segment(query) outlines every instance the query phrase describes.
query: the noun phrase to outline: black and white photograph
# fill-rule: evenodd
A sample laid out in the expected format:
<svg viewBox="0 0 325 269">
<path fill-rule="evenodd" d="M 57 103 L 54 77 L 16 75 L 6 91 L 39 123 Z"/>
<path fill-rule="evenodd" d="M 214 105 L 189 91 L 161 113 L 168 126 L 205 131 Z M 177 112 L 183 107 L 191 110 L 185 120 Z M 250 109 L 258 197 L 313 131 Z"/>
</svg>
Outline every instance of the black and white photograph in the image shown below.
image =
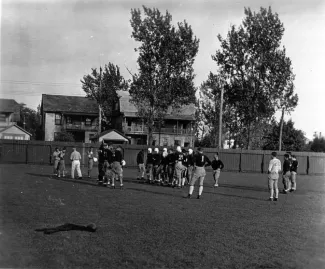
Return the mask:
<svg viewBox="0 0 325 269">
<path fill-rule="evenodd" d="M 0 5 L 1 66 L 0 87 L 0 268 L 58 268 L 221 269 L 324 269 L 325 264 L 325 93 L 323 84 L 325 53 L 325 1 L 321 0 L 104 0 L 1 0 Z"/>
</svg>

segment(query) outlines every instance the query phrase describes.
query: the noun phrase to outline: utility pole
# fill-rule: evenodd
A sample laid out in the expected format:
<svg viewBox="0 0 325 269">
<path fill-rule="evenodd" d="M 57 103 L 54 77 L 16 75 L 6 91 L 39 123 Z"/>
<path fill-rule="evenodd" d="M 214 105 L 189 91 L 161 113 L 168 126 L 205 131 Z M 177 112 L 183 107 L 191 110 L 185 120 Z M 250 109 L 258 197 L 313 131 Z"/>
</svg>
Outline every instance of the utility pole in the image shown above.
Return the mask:
<svg viewBox="0 0 325 269">
<path fill-rule="evenodd" d="M 99 127 L 98 134 L 100 135 L 102 127 L 101 123 L 102 119 L 102 111 L 100 103 L 99 106 Z M 101 94 L 102 84 L 102 69 L 100 65 L 100 75 L 99 90 Z"/>
<path fill-rule="evenodd" d="M 219 137 L 218 146 L 220 150 L 222 147 L 222 121 L 223 105 L 223 101 L 224 89 L 224 85 L 222 82 L 221 89 L 221 94 L 220 103 L 219 120 Z"/>
<path fill-rule="evenodd" d="M 24 119 L 23 124 L 25 130 L 26 128 L 25 127 L 26 123 L 25 120 L 25 116 L 24 114 Z"/>
</svg>

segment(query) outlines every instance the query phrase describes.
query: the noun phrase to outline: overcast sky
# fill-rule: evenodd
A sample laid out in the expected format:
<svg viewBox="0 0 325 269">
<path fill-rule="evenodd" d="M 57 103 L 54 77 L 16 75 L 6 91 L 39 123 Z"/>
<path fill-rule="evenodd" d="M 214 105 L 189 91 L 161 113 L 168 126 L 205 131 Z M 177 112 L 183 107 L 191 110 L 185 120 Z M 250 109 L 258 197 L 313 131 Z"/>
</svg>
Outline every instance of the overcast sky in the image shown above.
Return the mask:
<svg viewBox="0 0 325 269">
<path fill-rule="evenodd" d="M 130 14 L 131 8 L 139 8 L 143 5 L 159 8 L 163 14 L 166 9 L 172 14 L 174 23 L 185 20 L 192 26 L 194 33 L 201 41 L 194 67 L 196 75 L 195 83 L 198 87 L 207 77 L 208 73 L 217 67 L 210 57 L 220 47 L 216 35 L 220 34 L 224 37 L 232 24 L 239 25 L 244 17 L 244 7 L 248 7 L 257 12 L 261 6 L 266 7 L 271 6 L 272 10 L 278 14 L 285 27 L 285 31 L 282 44 L 286 47 L 288 56 L 292 59 L 294 72 L 296 76 L 295 85 L 299 98 L 299 105 L 290 116 L 295 123 L 296 128 L 302 129 L 311 140 L 314 131 L 325 133 L 325 90 L 321 80 L 325 75 L 324 61 L 325 57 L 325 0 L 274 0 L 267 1 L 255 0 L 237 1 L 217 0 L 157 0 L 153 1 L 145 0 L 66 0 L 62 1 L 54 0 L 3 0 L 1 8 L 1 79 L 0 98 L 14 98 L 18 102 L 22 102 L 35 109 L 41 101 L 41 93 L 75 95 L 83 95 L 80 85 L 80 79 L 94 68 L 109 62 L 119 65 L 124 76 L 130 78 L 125 66 L 135 72 L 137 56 L 133 49 L 138 45 L 131 39 Z"/>
</svg>

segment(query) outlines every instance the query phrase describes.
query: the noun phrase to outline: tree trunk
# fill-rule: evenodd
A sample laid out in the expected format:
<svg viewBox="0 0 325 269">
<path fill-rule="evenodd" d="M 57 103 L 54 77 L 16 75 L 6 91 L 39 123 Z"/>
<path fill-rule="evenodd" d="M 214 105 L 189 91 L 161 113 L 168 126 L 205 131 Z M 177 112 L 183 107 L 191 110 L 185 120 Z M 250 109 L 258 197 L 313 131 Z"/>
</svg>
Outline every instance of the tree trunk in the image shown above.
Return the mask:
<svg viewBox="0 0 325 269">
<path fill-rule="evenodd" d="M 251 123 L 249 123 L 248 126 L 247 141 L 247 147 L 246 147 L 248 151 L 251 147 Z"/>
<path fill-rule="evenodd" d="M 283 125 L 284 117 L 285 107 L 284 109 L 283 107 L 282 112 L 280 123 L 280 127 L 279 140 L 279 151 L 283 150 L 282 149 L 282 139 Z"/>
</svg>

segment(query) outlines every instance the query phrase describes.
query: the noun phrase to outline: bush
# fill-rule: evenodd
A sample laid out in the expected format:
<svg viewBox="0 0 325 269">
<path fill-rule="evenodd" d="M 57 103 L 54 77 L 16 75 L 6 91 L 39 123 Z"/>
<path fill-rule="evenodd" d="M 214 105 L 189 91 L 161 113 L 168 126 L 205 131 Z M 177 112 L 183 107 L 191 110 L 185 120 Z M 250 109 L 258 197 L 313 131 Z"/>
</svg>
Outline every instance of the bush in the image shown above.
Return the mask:
<svg viewBox="0 0 325 269">
<path fill-rule="evenodd" d="M 59 132 L 61 133 L 57 133 L 54 139 L 54 141 L 69 142 L 75 142 L 75 140 L 73 134 L 68 132 Z"/>
</svg>

